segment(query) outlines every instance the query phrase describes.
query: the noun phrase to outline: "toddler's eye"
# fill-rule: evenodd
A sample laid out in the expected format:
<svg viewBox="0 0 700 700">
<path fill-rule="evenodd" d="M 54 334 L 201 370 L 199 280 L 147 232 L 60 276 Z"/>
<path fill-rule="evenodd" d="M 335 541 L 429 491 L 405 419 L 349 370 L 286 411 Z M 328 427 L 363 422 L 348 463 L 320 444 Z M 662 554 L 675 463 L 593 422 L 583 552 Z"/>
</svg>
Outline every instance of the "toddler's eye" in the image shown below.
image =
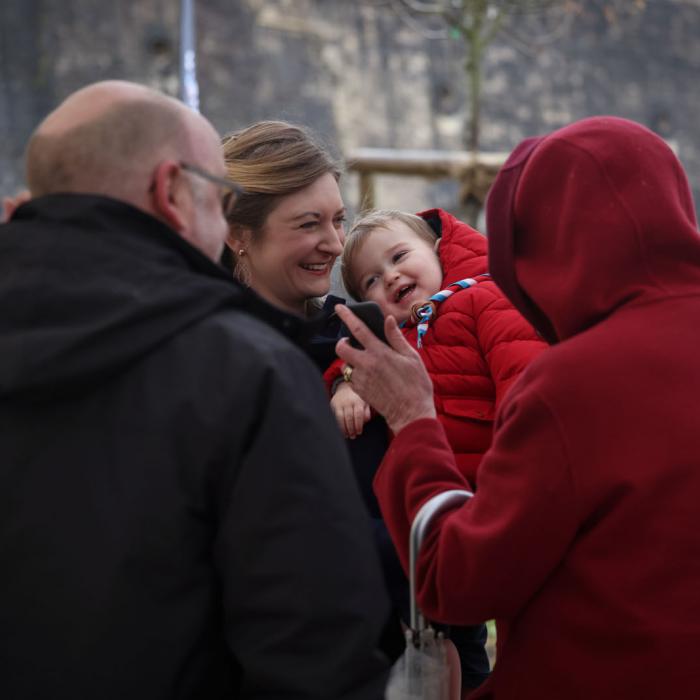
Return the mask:
<svg viewBox="0 0 700 700">
<path fill-rule="evenodd" d="M 374 283 L 377 279 L 376 276 L 372 276 L 368 278 L 367 278 L 364 284 L 364 286 L 365 290 L 369 289 Z"/>
<path fill-rule="evenodd" d="M 405 256 L 406 252 L 407 251 L 402 251 L 395 253 L 392 257 L 392 262 L 396 263 L 397 262 L 403 257 Z"/>
</svg>

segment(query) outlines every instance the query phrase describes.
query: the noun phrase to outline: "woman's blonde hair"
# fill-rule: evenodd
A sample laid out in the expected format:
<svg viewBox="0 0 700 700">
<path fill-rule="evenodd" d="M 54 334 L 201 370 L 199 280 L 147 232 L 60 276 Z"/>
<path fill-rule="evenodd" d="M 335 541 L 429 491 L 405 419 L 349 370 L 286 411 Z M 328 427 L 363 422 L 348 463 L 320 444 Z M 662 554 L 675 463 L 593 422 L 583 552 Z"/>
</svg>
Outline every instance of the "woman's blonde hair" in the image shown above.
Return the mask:
<svg viewBox="0 0 700 700">
<path fill-rule="evenodd" d="M 330 173 L 338 180 L 342 172 L 341 165 L 307 128 L 282 121 L 261 121 L 223 137 L 222 142 L 228 178 L 245 189 L 227 215 L 232 239 L 243 229 L 247 229 L 253 239 L 260 236 L 268 216 L 282 197 L 292 194 L 310 185 L 323 175 Z M 230 262 L 235 273 L 236 262 L 235 257 Z"/>
<path fill-rule="evenodd" d="M 341 273 L 344 286 L 349 295 L 355 300 L 362 300 L 362 293 L 355 275 L 354 264 L 357 256 L 362 246 L 373 232 L 379 229 L 386 229 L 392 221 L 400 221 L 417 234 L 421 238 L 433 246 L 437 239 L 437 235 L 427 222 L 419 216 L 398 210 L 384 209 L 378 209 L 363 213 L 356 218 L 347 236 L 341 259 Z"/>
</svg>

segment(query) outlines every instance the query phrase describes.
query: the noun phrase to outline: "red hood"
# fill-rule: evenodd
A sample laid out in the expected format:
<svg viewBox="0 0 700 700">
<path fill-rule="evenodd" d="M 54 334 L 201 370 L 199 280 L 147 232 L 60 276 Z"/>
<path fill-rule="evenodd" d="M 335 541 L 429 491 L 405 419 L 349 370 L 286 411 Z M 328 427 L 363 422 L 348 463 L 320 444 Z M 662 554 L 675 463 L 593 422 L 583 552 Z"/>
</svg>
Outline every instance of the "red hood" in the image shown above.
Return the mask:
<svg viewBox="0 0 700 700">
<path fill-rule="evenodd" d="M 676 156 L 661 138 L 637 123 L 614 117 L 587 118 L 546 136 L 525 140 L 514 150 L 491 188 L 487 205 L 490 268 L 493 277 L 509 299 L 550 343 L 564 340 L 596 324 L 625 303 L 650 301 L 653 297 L 697 293 L 700 283 L 700 238 L 697 231 L 694 207 L 686 175 Z"/>
<path fill-rule="evenodd" d="M 486 237 L 468 225 L 441 209 L 430 209 L 417 214 L 426 220 L 429 224 L 441 238 L 439 253 L 441 264 L 445 275 L 442 284 L 443 288 L 456 281 L 488 272 L 488 243 Z"/>
</svg>

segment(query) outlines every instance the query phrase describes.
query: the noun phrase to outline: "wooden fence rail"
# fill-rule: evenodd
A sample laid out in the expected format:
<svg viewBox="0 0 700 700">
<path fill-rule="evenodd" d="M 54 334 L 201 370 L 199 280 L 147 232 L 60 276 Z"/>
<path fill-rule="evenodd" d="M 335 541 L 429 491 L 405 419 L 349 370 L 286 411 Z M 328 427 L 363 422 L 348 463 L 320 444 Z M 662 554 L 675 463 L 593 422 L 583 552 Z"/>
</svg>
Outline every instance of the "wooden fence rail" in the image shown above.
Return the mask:
<svg viewBox="0 0 700 700">
<path fill-rule="evenodd" d="M 385 174 L 412 176 L 420 176 L 430 179 L 449 178 L 458 180 L 461 184 L 460 198 L 464 203 L 471 198 L 483 205 L 489 188 L 509 153 L 475 153 L 463 151 L 424 150 L 413 149 L 359 148 L 347 153 L 347 169 L 360 175 L 358 212 L 376 206 L 374 182 L 375 176 Z"/>
</svg>

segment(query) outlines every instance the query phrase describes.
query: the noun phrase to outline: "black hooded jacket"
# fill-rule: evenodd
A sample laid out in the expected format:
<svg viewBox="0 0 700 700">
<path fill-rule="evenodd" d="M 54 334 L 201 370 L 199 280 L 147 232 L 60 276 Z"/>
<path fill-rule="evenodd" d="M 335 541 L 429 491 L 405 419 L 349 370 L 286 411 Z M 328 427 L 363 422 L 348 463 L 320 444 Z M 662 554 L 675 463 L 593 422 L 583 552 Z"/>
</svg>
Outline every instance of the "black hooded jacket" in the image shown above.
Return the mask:
<svg viewBox="0 0 700 700">
<path fill-rule="evenodd" d="M 374 651 L 387 611 L 379 565 L 355 482 L 316 369 L 302 352 L 269 325 L 296 337 L 303 335 L 303 321 L 274 311 L 159 221 L 128 205 L 99 196 L 55 195 L 28 202 L 0 230 L 0 697 L 9 699 L 334 698 L 380 698 L 385 678 L 384 660 Z"/>
</svg>

